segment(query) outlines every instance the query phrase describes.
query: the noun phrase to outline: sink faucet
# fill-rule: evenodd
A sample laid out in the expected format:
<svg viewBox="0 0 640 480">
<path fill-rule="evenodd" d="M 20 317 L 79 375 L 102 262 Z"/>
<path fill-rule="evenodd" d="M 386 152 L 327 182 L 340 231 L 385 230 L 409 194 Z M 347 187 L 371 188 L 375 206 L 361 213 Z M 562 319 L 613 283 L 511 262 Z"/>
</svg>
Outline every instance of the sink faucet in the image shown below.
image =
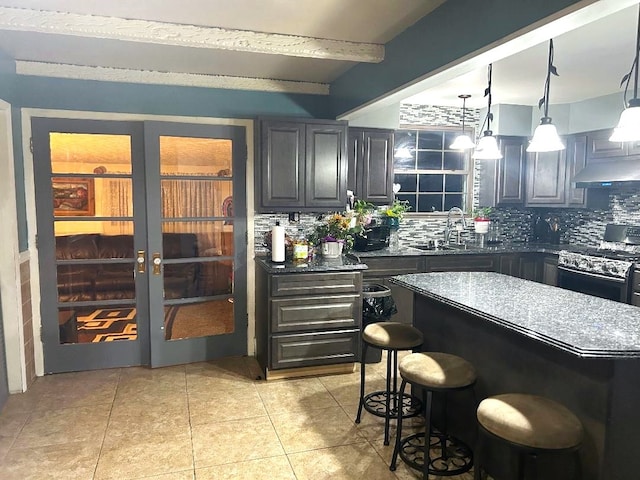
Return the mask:
<svg viewBox="0 0 640 480">
<path fill-rule="evenodd" d="M 450 242 L 452 227 L 454 225 L 456 225 L 461 222 L 462 226 L 462 229 L 456 229 L 458 233 L 458 238 L 456 243 L 460 244 L 460 231 L 466 228 L 467 224 L 464 216 L 464 212 L 458 207 L 452 207 L 448 212 L 447 216 L 447 220 L 446 227 L 444 231 L 444 240 L 445 244 L 451 243 Z M 455 213 L 460 214 L 460 220 L 452 223 L 452 218 Z"/>
</svg>

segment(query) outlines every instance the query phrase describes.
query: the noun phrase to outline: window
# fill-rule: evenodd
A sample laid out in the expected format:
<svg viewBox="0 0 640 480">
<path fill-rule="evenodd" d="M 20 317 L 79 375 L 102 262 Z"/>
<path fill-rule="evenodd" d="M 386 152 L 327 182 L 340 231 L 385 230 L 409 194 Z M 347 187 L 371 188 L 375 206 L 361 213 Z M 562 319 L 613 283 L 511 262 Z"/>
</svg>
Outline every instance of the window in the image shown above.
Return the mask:
<svg viewBox="0 0 640 480">
<path fill-rule="evenodd" d="M 411 212 L 444 212 L 455 206 L 459 207 L 465 211 L 470 207 L 470 196 L 472 185 L 470 151 L 449 150 L 448 147 L 460 132 L 460 128 L 425 130 L 395 130 L 394 169 L 394 183 L 401 185 L 396 197 L 400 200 L 406 200 L 411 204 Z"/>
</svg>

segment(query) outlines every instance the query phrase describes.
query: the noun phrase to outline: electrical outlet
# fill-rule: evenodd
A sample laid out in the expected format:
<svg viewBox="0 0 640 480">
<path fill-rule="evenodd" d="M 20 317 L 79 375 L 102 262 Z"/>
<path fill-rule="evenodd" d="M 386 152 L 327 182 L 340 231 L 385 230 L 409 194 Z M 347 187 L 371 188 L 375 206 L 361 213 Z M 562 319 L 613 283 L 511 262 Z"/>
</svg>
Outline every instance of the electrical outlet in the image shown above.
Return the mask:
<svg viewBox="0 0 640 480">
<path fill-rule="evenodd" d="M 289 223 L 299 223 L 300 219 L 300 212 L 289 212 L 288 217 Z"/>
</svg>

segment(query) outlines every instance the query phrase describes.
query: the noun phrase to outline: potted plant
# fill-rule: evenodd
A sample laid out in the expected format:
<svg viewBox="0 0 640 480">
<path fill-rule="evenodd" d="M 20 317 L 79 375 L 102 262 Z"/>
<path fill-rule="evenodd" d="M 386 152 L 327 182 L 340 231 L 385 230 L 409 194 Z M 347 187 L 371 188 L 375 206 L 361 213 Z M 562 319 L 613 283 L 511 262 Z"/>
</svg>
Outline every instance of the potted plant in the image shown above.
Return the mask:
<svg viewBox="0 0 640 480">
<path fill-rule="evenodd" d="M 474 227 L 476 233 L 484 234 L 488 233 L 489 229 L 490 220 L 489 215 L 491 211 L 491 207 L 479 207 L 474 213 Z"/>
<path fill-rule="evenodd" d="M 379 215 L 383 220 L 392 230 L 396 230 L 399 228 L 399 224 L 403 217 L 406 212 L 411 209 L 411 207 L 408 201 L 402 201 L 395 199 L 391 205 L 383 207 L 379 210 Z"/>
</svg>

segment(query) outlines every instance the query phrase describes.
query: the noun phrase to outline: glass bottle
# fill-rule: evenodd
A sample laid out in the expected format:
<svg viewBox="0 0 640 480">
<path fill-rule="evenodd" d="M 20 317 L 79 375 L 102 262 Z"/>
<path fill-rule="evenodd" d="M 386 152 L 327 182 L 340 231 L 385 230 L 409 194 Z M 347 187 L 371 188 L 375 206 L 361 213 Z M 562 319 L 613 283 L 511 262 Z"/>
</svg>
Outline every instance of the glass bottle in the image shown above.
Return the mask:
<svg viewBox="0 0 640 480">
<path fill-rule="evenodd" d="M 309 247 L 308 242 L 304 233 L 302 227 L 299 227 L 296 235 L 293 241 L 293 261 L 299 262 L 306 261 L 309 255 Z"/>
</svg>

